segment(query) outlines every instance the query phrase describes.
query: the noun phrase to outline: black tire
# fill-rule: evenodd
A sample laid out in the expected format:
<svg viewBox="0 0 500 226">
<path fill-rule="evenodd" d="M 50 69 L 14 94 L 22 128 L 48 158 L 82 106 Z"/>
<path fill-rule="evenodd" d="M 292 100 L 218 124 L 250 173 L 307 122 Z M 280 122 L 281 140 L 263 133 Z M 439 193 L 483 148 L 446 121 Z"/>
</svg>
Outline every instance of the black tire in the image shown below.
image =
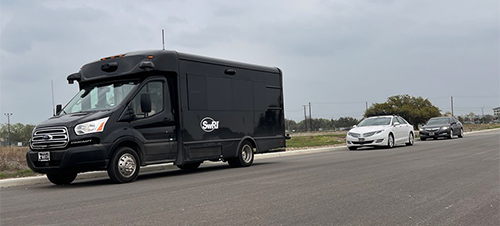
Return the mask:
<svg viewBox="0 0 500 226">
<path fill-rule="evenodd" d="M 195 170 L 200 166 L 201 162 L 197 162 L 193 163 L 189 163 L 182 165 L 177 165 L 178 168 L 184 171 L 193 171 Z"/>
<path fill-rule="evenodd" d="M 238 157 L 234 158 L 228 160 L 228 164 L 232 167 L 246 167 L 250 166 L 253 162 L 254 158 L 254 152 L 253 150 L 254 148 L 250 142 L 246 141 L 244 141 L 238 151 Z"/>
<path fill-rule="evenodd" d="M 458 136 L 459 138 L 463 138 L 463 128 L 460 128 L 460 132 Z"/>
<path fill-rule="evenodd" d="M 420 137 L 421 142 L 422 141 L 425 141 L 427 139 L 424 137 Z"/>
<path fill-rule="evenodd" d="M 135 181 L 139 174 L 140 167 L 140 163 L 139 158 L 137 154 L 134 149 L 127 147 L 122 147 L 115 152 L 110 161 L 108 167 L 108 174 L 111 180 L 115 183 L 125 183 Z"/>
<path fill-rule="evenodd" d="M 391 134 L 389 134 L 388 137 L 387 148 L 393 148 L 395 143 L 394 144 L 395 140 L 394 142 L 394 136 Z"/>
<path fill-rule="evenodd" d="M 408 146 L 412 146 L 414 143 L 414 134 L 410 132 L 409 136 L 408 140 L 409 139 L 407 143 L 405 144 Z"/>
<path fill-rule="evenodd" d="M 357 147 L 356 147 L 350 146 L 352 147 L 348 147 L 349 150 L 357 150 Z"/>
<path fill-rule="evenodd" d="M 47 173 L 47 177 L 51 183 L 58 185 L 66 185 L 72 183 L 75 179 L 77 175 L 77 173 L 71 172 L 65 172 L 63 173 Z"/>
<path fill-rule="evenodd" d="M 454 133 L 453 129 L 450 129 L 450 130 L 449 134 L 448 139 L 453 139 L 454 135 Z"/>
</svg>

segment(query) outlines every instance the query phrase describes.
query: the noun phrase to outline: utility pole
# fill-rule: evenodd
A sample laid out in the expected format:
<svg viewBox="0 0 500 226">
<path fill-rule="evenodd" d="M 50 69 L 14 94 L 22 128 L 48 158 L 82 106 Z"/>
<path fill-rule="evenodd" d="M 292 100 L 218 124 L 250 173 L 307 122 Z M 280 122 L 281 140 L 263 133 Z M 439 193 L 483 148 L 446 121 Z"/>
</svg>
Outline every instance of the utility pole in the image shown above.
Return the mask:
<svg viewBox="0 0 500 226">
<path fill-rule="evenodd" d="M 308 131 L 307 126 L 307 120 L 306 109 L 306 105 L 303 105 L 304 112 L 304 116 L 305 120 L 304 118 L 305 129 L 306 133 Z"/>
<path fill-rule="evenodd" d="M 454 109 L 453 106 L 454 108 L 453 104 L 454 106 L 453 101 L 453 96 L 451 96 L 451 112 L 453 117 L 454 115 Z"/>
<path fill-rule="evenodd" d="M 51 79 L 51 86 L 52 102 L 52 106 L 53 116 L 57 115 L 56 114 L 55 109 L 54 92 L 53 82 Z"/>
<path fill-rule="evenodd" d="M 309 102 L 309 112 L 310 126 L 311 131 L 313 131 L 312 118 L 311 110 L 312 112 L 311 107 L 311 102 Z"/>
<path fill-rule="evenodd" d="M 12 113 L 4 113 L 4 114 L 8 119 L 8 144 L 10 148 L 11 145 L 11 138 L 10 123 L 10 116 L 12 116 Z"/>
<path fill-rule="evenodd" d="M 482 122 L 484 125 L 484 107 L 482 107 Z"/>
</svg>

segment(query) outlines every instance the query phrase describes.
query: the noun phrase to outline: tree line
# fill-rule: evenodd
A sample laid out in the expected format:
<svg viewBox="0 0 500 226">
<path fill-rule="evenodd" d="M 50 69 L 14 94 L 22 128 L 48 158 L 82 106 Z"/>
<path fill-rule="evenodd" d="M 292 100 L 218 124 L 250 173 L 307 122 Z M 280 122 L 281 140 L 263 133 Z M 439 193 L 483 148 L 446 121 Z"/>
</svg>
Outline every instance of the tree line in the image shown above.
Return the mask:
<svg viewBox="0 0 500 226">
<path fill-rule="evenodd" d="M 35 125 L 29 124 L 23 124 L 19 123 L 11 124 L 9 125 L 5 123 L 0 125 L 0 145 L 3 146 L 9 146 L 9 141 L 11 146 L 18 146 L 19 142 L 22 146 L 26 146 L 29 145 L 29 141 L 31 138 L 32 133 L 34 128 L 35 128 Z M 10 134 L 9 131 L 9 126 L 10 128 Z"/>
<path fill-rule="evenodd" d="M 413 125 L 416 131 L 419 127 L 419 126 L 425 124 L 430 118 L 435 117 L 443 116 L 438 107 L 434 106 L 428 99 L 421 97 L 414 97 L 407 95 L 395 95 L 387 98 L 387 101 L 383 103 L 375 103 L 366 109 L 363 117 L 367 117 L 381 115 L 398 115 L 406 119 L 409 123 Z M 306 119 L 299 122 L 286 119 L 288 133 L 289 132 L 317 131 L 326 130 L 332 131 L 339 130 L 343 130 L 351 127 L 359 122 L 356 118 L 348 117 L 342 117 L 336 120 L 320 119 Z M 463 117 L 458 115 L 457 119 L 464 123 L 472 122 L 473 123 L 488 123 L 494 120 L 498 121 L 498 117 L 487 115 L 478 118 L 473 112 Z M 452 116 L 452 112 L 447 112 L 444 115 Z"/>
<path fill-rule="evenodd" d="M 304 120 L 297 122 L 293 120 L 289 119 L 285 119 L 285 126 L 288 132 L 295 132 L 318 131 L 331 131 L 344 130 L 351 127 L 359 122 L 358 119 L 350 117 L 341 117 L 338 119 L 331 119 L 315 118 Z"/>
</svg>

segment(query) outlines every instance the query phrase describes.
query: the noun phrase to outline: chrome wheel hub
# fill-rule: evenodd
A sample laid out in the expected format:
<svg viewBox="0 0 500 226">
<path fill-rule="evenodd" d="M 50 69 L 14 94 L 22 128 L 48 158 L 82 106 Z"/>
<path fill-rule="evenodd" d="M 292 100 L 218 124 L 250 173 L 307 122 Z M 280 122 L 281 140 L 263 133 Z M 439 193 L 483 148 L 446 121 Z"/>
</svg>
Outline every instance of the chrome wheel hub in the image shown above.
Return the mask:
<svg viewBox="0 0 500 226">
<path fill-rule="evenodd" d="M 119 160 L 118 163 L 118 170 L 121 176 L 126 177 L 130 177 L 135 173 L 137 164 L 135 159 L 134 156 L 128 153 L 127 153 L 123 155 L 122 155 Z"/>
<path fill-rule="evenodd" d="M 246 163 L 249 163 L 252 159 L 252 153 L 253 151 L 251 146 L 247 145 L 245 145 L 242 150 L 241 156 L 243 161 Z"/>
</svg>

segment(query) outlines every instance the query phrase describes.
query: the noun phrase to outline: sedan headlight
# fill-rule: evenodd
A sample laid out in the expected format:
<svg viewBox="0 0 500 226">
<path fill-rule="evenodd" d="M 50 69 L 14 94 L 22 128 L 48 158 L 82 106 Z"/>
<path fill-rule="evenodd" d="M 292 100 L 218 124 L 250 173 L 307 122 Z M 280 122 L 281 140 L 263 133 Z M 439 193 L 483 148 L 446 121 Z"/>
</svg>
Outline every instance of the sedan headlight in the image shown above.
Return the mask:
<svg viewBox="0 0 500 226">
<path fill-rule="evenodd" d="M 353 138 L 357 138 L 361 135 L 357 133 L 348 132 L 348 136 L 355 137 Z"/>
<path fill-rule="evenodd" d="M 440 128 L 442 129 L 440 130 L 446 130 L 450 127 L 446 126 L 444 126 Z"/>
<path fill-rule="evenodd" d="M 110 117 L 105 117 L 107 118 L 104 118 L 88 122 L 76 125 L 74 129 L 74 130 L 77 135 L 81 135 L 93 133 L 102 132 L 104 129 L 106 123 L 109 118 Z"/>
</svg>

